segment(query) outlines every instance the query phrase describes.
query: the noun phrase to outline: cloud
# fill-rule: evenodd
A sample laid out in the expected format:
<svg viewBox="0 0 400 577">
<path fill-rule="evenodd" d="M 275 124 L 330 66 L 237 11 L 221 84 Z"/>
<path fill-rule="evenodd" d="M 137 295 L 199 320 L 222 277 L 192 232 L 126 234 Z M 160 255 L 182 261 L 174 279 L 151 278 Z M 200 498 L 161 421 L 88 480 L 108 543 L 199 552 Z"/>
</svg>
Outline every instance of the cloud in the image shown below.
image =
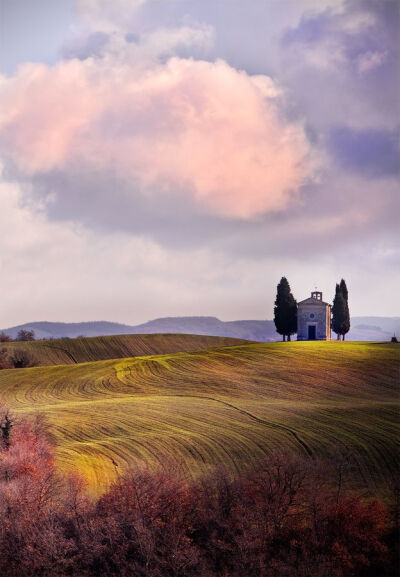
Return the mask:
<svg viewBox="0 0 400 577">
<path fill-rule="evenodd" d="M 210 291 L 214 285 L 214 303 L 223 302 L 227 283 L 233 283 L 234 270 L 228 271 L 232 265 L 208 248 L 185 251 L 168 250 L 151 241 L 125 233 L 99 234 L 77 224 L 49 221 L 41 205 L 27 204 L 18 184 L 0 180 L 1 209 L 0 214 L 0 273 L 10 290 L 3 290 L 2 298 L 1 328 L 17 323 L 43 319 L 60 320 L 68 318 L 74 320 L 106 318 L 135 323 L 166 314 L 194 314 L 198 309 L 192 304 L 195 293 L 205 314 L 210 303 Z M 237 299 L 242 298 L 239 289 Z"/>
<path fill-rule="evenodd" d="M 399 254 L 398 246 L 366 237 L 358 247 L 340 241 L 354 225 L 355 208 L 344 221 L 335 221 L 321 211 L 317 219 L 304 215 L 296 231 L 277 222 L 274 233 L 259 227 L 260 237 L 253 236 L 251 241 L 259 250 L 258 258 L 250 258 L 247 251 L 239 252 L 243 239 L 236 239 L 232 228 L 232 237 L 237 243 L 234 253 L 219 250 L 212 242 L 203 248 L 180 246 L 179 250 L 163 247 L 154 242 L 126 233 L 103 234 L 66 222 L 53 222 L 47 219 L 42 206 L 26 205 L 20 189 L 15 183 L 0 182 L 0 197 L 3 205 L 0 214 L 0 273 L 5 282 L 2 297 L 1 328 L 35 320 L 74 321 L 106 319 L 135 324 L 158 316 L 215 315 L 225 320 L 245 318 L 272 318 L 276 284 L 283 273 L 287 275 L 298 299 L 305 298 L 316 282 L 328 299 L 333 297 L 335 283 L 342 275 L 346 278 L 351 292 L 352 314 L 395 314 L 391 298 L 398 275 L 392 272 Z M 325 245 L 322 258 L 315 258 L 315 238 L 311 231 L 316 224 L 321 227 L 322 241 L 329 233 L 336 237 L 335 254 Z M 286 244 L 296 244 L 296 252 L 279 247 Z M 307 237 L 301 249 L 297 246 L 303 237 Z M 374 288 L 365 292 L 365 285 Z M 282 251 L 277 259 L 277 248 Z"/>
<path fill-rule="evenodd" d="M 211 62 L 171 57 L 164 63 L 152 60 L 145 66 L 135 64 L 128 44 L 123 49 L 114 53 L 111 49 L 101 58 L 63 61 L 53 67 L 37 64 L 28 64 L 20 68 L 16 76 L 3 82 L 0 94 L 0 149 L 2 156 L 26 178 L 32 179 L 54 172 L 69 174 L 90 174 L 100 170 L 115 174 L 120 181 L 132 184 L 123 192 L 135 198 L 174 198 L 178 208 L 180 200 L 193 203 L 201 212 L 226 218 L 249 219 L 273 211 L 284 210 L 298 195 L 300 187 L 311 177 L 310 149 L 301 125 L 285 120 L 280 107 L 279 90 L 270 78 L 238 71 L 222 61 Z M 187 42 L 188 30 L 176 35 L 172 43 Z M 51 193 L 56 204 L 63 189 L 55 189 Z M 114 198 L 118 210 L 118 190 Z M 166 45 L 163 37 L 160 46 Z"/>
<path fill-rule="evenodd" d="M 86 23 L 89 27 L 98 31 L 111 32 L 125 28 L 131 24 L 138 10 L 144 5 L 147 0 L 77 0 L 75 7 L 78 15 L 81 20 Z"/>
<path fill-rule="evenodd" d="M 63 45 L 61 52 L 62 56 L 66 59 L 70 59 L 77 58 L 81 60 L 91 57 L 96 57 L 100 56 L 107 45 L 110 38 L 108 34 L 102 31 L 98 31 L 88 34 L 80 31 L 68 38 L 68 39 Z"/>
<path fill-rule="evenodd" d="M 0 272 L 10 290 L 2 291 L 2 326 L 33 320 L 84 320 L 104 318 L 134 323 L 166 315 L 214 314 L 223 318 L 271 318 L 276 282 L 286 273 L 298 298 L 306 297 L 316 282 L 330 299 L 337 279 L 345 276 L 351 289 L 352 313 L 394 314 L 392 294 L 399 282 L 395 267 L 400 255 L 397 238 L 399 194 L 394 171 L 396 105 L 397 20 L 393 2 L 314 0 L 286 3 L 252 0 L 252 11 L 243 0 L 205 2 L 201 0 L 133 2 L 104 1 L 80 2 L 85 19 L 64 45 L 64 61 L 52 67 L 36 64 L 24 65 L 14 77 L 0 79 L 0 151 L 6 162 L 6 174 L 17 182 L 0 183 Z M 310 146 L 305 131 L 319 155 L 318 175 L 310 162 Z M 278 39 L 286 26 L 292 27 L 279 45 Z"/>
<path fill-rule="evenodd" d="M 375 177 L 388 176 L 400 176 L 400 151 L 399 134 L 398 130 L 394 131 L 374 130 L 353 130 L 343 126 L 332 129 L 329 139 L 329 147 L 332 153 L 342 166 L 353 171 L 357 171 L 366 175 Z"/>
<path fill-rule="evenodd" d="M 384 2 L 352 0 L 346 1 L 340 9 L 330 9 L 303 15 L 299 24 L 283 33 L 281 41 L 281 82 L 296 95 L 296 105 L 306 116 L 309 123 L 314 123 L 319 132 L 336 124 L 350 126 L 354 129 L 390 129 L 393 125 L 393 119 L 400 115 L 398 91 L 398 64 L 400 56 L 400 46 L 398 40 L 398 31 L 400 24 L 400 13 L 397 0 L 388 0 Z"/>
<path fill-rule="evenodd" d="M 305 298 L 316 282 L 328 299 L 332 299 L 336 280 L 343 275 L 350 287 L 353 314 L 395 314 L 392 296 L 398 277 L 395 265 L 400 253 L 398 247 L 381 237 L 378 241 L 365 235 L 357 246 L 346 241 L 357 216 L 356 208 L 342 220 L 335 221 L 321 209 L 316 220 L 311 214 L 300 219 L 296 229 L 277 222 L 273 233 L 260 226 L 258 238 L 252 228 L 252 239 L 247 235 L 237 239 L 232 228 L 232 240 L 236 240 L 235 251 L 222 251 L 211 242 L 203 248 L 181 246 L 175 250 L 130 234 L 120 233 L 104 234 L 65 222 L 52 222 L 47 219 L 42 207 L 27 206 L 17 185 L 0 181 L 2 208 L 0 215 L 0 273 L 6 284 L 2 294 L 1 327 L 37 320 L 74 321 L 107 319 L 130 323 L 142 322 L 158 316 L 215 315 L 227 320 L 245 318 L 272 318 L 276 284 L 283 273 L 287 275 L 298 299 Z M 321 242 L 329 235 L 336 241 L 327 240 L 319 257 L 315 258 L 315 237 L 312 233 L 314 226 L 321 226 Z M 240 251 L 245 237 L 260 253 L 249 259 L 249 251 Z M 343 183 L 338 183 L 339 202 Z M 368 284 L 372 291 L 364 291 Z"/>
<path fill-rule="evenodd" d="M 109 33 L 102 31 L 89 32 L 85 29 L 78 28 L 65 42 L 62 51 L 63 57 L 67 59 L 77 58 L 83 60 L 90 58 L 97 58 L 106 57 L 109 65 L 112 59 L 117 64 L 122 61 L 131 63 L 135 69 L 145 69 L 161 61 L 166 62 L 171 56 L 190 57 L 201 59 L 209 52 L 214 42 L 214 27 L 204 24 L 196 23 L 189 26 L 185 25 L 177 27 L 160 27 L 146 32 L 136 33 L 121 31 Z"/>
<path fill-rule="evenodd" d="M 239 255 L 234 259 L 211 245 L 203 248 L 181 247 L 177 250 L 163 247 L 156 243 L 131 234 L 121 233 L 103 234 L 72 223 L 49 221 L 41 205 L 26 205 L 19 186 L 14 183 L 0 181 L 0 196 L 2 204 L 0 215 L 0 274 L 9 289 L 2 292 L 1 327 L 37 320 L 72 321 L 109 319 L 129 323 L 139 323 L 158 316 L 178 315 L 219 315 L 227 319 L 249 317 L 268 317 L 272 306 L 274 289 L 282 264 L 268 261 L 250 263 Z"/>
<path fill-rule="evenodd" d="M 374 69 L 380 67 L 387 57 L 389 52 L 385 51 L 368 51 L 358 56 L 358 70 L 360 74 L 365 74 Z"/>
</svg>

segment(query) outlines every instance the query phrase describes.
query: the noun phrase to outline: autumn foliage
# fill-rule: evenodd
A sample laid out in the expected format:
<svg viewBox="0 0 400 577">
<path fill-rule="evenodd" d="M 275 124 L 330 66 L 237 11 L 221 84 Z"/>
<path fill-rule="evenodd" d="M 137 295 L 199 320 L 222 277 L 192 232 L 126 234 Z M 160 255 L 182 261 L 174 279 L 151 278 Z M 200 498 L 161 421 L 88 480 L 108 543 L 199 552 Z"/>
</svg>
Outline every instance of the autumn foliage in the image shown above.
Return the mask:
<svg viewBox="0 0 400 577">
<path fill-rule="evenodd" d="M 382 504 L 344 491 L 342 470 L 309 458 L 296 458 L 278 454 L 270 456 L 256 470 L 233 478 L 224 470 L 217 470 L 196 483 L 182 479 L 177 471 L 165 469 L 155 472 L 144 469 L 122 477 L 98 500 L 89 498 L 83 481 L 77 476 L 63 478 L 57 473 L 54 457 L 54 442 L 45 421 L 39 417 L 17 421 L 4 406 L 0 406 L 0 574 L 4 577 L 56 576 L 209 577 L 328 577 L 395 575 L 396 571 L 388 544 L 393 542 L 393 528 L 387 511 Z"/>
</svg>

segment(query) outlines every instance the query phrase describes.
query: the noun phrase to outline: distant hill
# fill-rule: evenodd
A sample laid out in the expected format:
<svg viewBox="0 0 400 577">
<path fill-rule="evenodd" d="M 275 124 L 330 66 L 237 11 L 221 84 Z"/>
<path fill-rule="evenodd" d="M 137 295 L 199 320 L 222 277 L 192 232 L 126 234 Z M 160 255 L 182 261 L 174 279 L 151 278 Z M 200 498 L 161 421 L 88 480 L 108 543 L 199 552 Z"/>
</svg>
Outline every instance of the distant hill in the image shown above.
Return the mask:
<svg viewBox="0 0 400 577">
<path fill-rule="evenodd" d="M 14 339 L 20 329 L 33 329 L 37 339 L 44 339 L 85 336 L 85 337 L 124 334 L 180 333 L 239 338 L 262 342 L 272 342 L 281 339 L 276 332 L 273 320 L 241 320 L 224 322 L 215 317 L 169 317 L 156 319 L 142 324 L 133 326 L 124 324 L 103 321 L 75 323 L 47 322 L 32 322 L 3 330 Z M 400 317 L 372 317 L 361 316 L 351 318 L 351 330 L 347 336 L 347 340 L 372 340 L 384 341 L 390 340 L 394 332 L 400 337 Z"/>
<path fill-rule="evenodd" d="M 64 337 L 75 338 L 79 336 L 84 336 L 88 337 L 121 334 L 132 334 L 132 327 L 124 324 L 103 321 L 74 323 L 52 322 L 43 321 L 45 322 L 37 322 L 27 323 L 6 329 L 2 331 L 14 338 L 15 338 L 21 329 L 30 330 L 34 330 L 37 339 L 63 338 Z"/>
<path fill-rule="evenodd" d="M 132 328 L 135 333 L 163 333 L 167 332 L 176 333 L 182 333 L 240 338 L 262 342 L 275 341 L 280 336 L 276 334 L 274 322 L 269 320 L 261 321 L 254 320 L 232 321 L 224 322 L 215 317 L 167 317 L 150 321 Z"/>
</svg>

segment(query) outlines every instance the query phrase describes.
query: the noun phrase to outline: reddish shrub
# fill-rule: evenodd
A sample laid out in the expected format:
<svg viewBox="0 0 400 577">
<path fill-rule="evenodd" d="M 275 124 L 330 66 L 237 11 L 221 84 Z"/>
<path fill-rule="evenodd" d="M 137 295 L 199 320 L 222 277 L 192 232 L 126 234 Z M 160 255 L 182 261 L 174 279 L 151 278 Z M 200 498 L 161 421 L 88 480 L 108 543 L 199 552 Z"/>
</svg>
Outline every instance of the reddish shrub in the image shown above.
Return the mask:
<svg viewBox="0 0 400 577">
<path fill-rule="evenodd" d="M 12 368 L 12 365 L 9 357 L 8 350 L 4 348 L 0 350 L 0 370 Z"/>
<path fill-rule="evenodd" d="M 346 494 L 343 485 L 343 469 L 333 484 L 334 474 L 327 466 L 309 459 L 297 459 L 280 454 L 267 458 L 257 470 L 235 479 L 219 469 L 196 485 L 179 478 L 176 471 L 136 471 L 117 481 L 106 494 L 97 501 L 88 498 L 84 481 L 76 475 L 62 480 L 55 469 L 54 441 L 46 421 L 41 417 L 16 421 L 5 406 L 0 406 L 0 574 L 4 577 L 24 576 L 63 577 L 70 575 L 88 576 L 187 577 L 308 577 L 349 577 L 394 574 L 394 555 L 389 555 L 387 543 L 396 544 L 388 530 L 391 526 L 385 508 L 378 501 L 365 501 L 358 496 Z"/>
</svg>

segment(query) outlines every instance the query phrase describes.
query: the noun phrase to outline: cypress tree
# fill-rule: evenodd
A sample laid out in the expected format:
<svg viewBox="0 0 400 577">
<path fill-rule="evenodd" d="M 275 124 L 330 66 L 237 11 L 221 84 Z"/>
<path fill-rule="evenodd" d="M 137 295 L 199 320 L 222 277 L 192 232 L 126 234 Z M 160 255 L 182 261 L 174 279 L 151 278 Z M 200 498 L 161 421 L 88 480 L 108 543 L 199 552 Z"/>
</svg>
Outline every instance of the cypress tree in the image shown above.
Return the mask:
<svg viewBox="0 0 400 577">
<path fill-rule="evenodd" d="M 341 279 L 339 287 L 340 287 L 340 290 L 345 300 L 348 301 L 348 292 L 346 284 L 344 279 Z"/>
<path fill-rule="evenodd" d="M 350 316 L 348 302 L 348 291 L 345 280 L 343 279 L 342 278 L 339 286 L 345 302 L 344 319 L 343 323 L 342 324 L 342 335 L 344 341 L 345 339 L 345 334 L 349 331 L 350 327 Z"/>
<path fill-rule="evenodd" d="M 335 296 L 333 301 L 332 312 L 332 329 L 337 335 L 337 340 L 340 340 L 341 332 L 342 328 L 342 324 L 344 320 L 345 302 L 343 295 L 340 289 L 340 285 L 336 283 Z"/>
<path fill-rule="evenodd" d="M 297 333 L 297 303 L 291 292 L 290 286 L 286 278 L 287 277 L 282 277 L 277 287 L 277 293 L 274 310 L 274 320 L 277 332 L 282 335 L 284 342 L 286 335 L 289 342 L 291 335 Z"/>
<path fill-rule="evenodd" d="M 348 303 L 348 290 L 345 282 L 342 278 L 340 284 L 336 284 L 335 295 L 332 310 L 332 329 L 337 335 L 338 341 L 341 335 L 344 341 L 345 335 L 350 329 L 350 319 Z"/>
</svg>

